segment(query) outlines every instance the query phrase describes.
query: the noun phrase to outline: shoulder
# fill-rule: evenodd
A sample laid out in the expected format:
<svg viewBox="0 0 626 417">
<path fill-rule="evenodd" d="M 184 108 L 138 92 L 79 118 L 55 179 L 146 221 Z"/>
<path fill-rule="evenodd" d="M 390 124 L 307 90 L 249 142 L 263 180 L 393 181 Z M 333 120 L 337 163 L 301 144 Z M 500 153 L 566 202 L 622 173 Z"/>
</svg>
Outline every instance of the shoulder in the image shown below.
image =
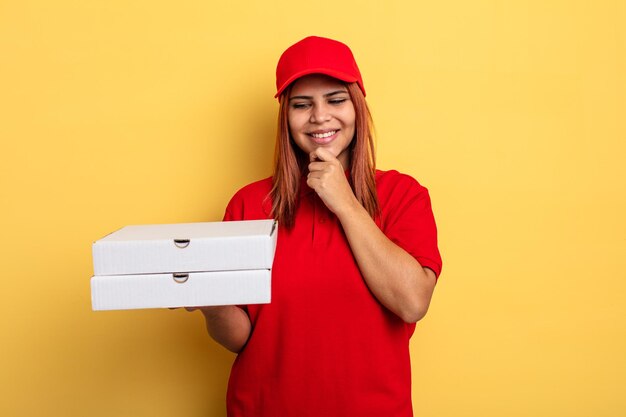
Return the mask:
<svg viewBox="0 0 626 417">
<path fill-rule="evenodd" d="M 421 196 L 428 196 L 428 192 L 427 188 L 420 184 L 416 179 L 409 175 L 393 170 L 384 171 L 378 170 L 376 172 L 376 183 L 378 196 L 381 204 L 389 200 L 396 200 Z"/>
<path fill-rule="evenodd" d="M 395 170 L 388 171 L 376 171 L 376 178 L 377 190 L 381 219 L 381 224 L 383 228 L 396 223 L 403 218 L 411 218 L 411 221 L 421 221 L 420 219 L 432 217 L 432 207 L 429 193 L 427 188 L 422 185 L 414 178 L 407 174 L 401 173 Z"/>
<path fill-rule="evenodd" d="M 234 194 L 233 198 L 243 199 L 254 198 L 260 196 L 266 196 L 271 191 L 272 183 L 272 177 L 268 177 L 248 184 L 241 188 Z"/>
<path fill-rule="evenodd" d="M 437 228 L 432 209 L 429 191 L 411 176 L 394 171 L 377 172 L 377 187 L 380 206 L 380 217 L 378 218 L 381 229 L 388 238 L 416 258 L 420 265 L 432 269 L 438 277 L 441 270 L 441 257 L 438 249 L 437 236 Z"/>
<path fill-rule="evenodd" d="M 272 187 L 272 178 L 270 177 L 251 183 L 239 189 L 233 196 L 227 206 L 225 216 L 225 220 L 241 220 L 246 219 L 248 220 L 269 218 L 271 210 L 271 203 L 269 195 Z"/>
</svg>

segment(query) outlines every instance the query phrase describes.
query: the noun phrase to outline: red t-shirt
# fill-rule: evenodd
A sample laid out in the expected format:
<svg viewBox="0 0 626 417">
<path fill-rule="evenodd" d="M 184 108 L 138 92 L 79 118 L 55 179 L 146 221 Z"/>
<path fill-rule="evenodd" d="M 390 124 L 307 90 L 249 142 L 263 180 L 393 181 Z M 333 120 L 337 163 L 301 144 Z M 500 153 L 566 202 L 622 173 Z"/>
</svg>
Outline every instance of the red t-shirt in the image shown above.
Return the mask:
<svg viewBox="0 0 626 417">
<path fill-rule="evenodd" d="M 344 417 L 348 416 L 405 417 L 412 416 L 409 341 L 416 325 L 406 323 L 379 303 L 369 290 L 361 275 L 340 223 L 334 214 L 328 210 L 313 190 L 303 182 L 294 226 L 290 231 L 279 226 L 277 247 L 272 272 L 272 300 L 270 304 L 245 306 L 253 326 L 249 340 L 234 362 L 228 386 L 227 408 L 229 417 Z M 375 221 L 387 237 L 415 257 L 422 266 L 431 268 L 439 277 L 441 269 L 441 259 L 437 245 L 437 234 L 428 191 L 409 176 L 393 171 L 376 171 L 376 181 L 381 214 Z M 238 191 L 228 205 L 224 220 L 250 220 L 270 218 L 271 202 L 268 196 L 272 184 L 271 177 L 248 185 Z"/>
</svg>

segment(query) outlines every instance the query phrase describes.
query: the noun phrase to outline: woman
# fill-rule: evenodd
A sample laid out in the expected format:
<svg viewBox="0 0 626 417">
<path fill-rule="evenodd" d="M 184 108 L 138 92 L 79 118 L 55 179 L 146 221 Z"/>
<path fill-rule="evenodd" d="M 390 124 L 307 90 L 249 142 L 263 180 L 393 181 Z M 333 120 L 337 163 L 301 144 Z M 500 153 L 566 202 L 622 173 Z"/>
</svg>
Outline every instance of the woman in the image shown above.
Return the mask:
<svg viewBox="0 0 626 417">
<path fill-rule="evenodd" d="M 425 315 L 441 268 L 434 221 L 427 190 L 410 177 L 395 171 L 375 171 L 371 118 L 366 104 L 363 81 L 350 49 L 340 42 L 320 37 L 308 37 L 288 48 L 280 58 L 277 69 L 277 96 L 280 104 L 274 173 L 272 177 L 250 184 L 236 193 L 226 209 L 225 220 L 279 219 L 279 234 L 272 274 L 272 303 L 264 305 L 232 306 L 203 308 L 209 333 L 218 342 L 238 355 L 232 368 L 227 397 L 228 416 L 294 416 L 411 416 L 409 341 L 417 321 Z"/>
</svg>

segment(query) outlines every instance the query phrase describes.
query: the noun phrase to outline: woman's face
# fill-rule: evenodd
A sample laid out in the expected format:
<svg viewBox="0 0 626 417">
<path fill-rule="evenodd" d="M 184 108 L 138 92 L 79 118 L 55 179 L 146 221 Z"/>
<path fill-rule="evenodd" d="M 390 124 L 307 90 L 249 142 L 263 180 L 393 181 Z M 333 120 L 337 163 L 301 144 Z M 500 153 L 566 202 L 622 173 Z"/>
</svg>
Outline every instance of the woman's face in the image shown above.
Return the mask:
<svg viewBox="0 0 626 417">
<path fill-rule="evenodd" d="M 292 138 L 301 150 L 308 154 L 319 147 L 323 147 L 330 151 L 342 164 L 346 170 L 350 163 L 349 146 L 355 134 L 355 110 L 346 86 L 338 80 L 331 77 L 319 74 L 312 74 L 298 79 L 293 85 L 289 96 L 288 117 L 289 127 Z"/>
</svg>

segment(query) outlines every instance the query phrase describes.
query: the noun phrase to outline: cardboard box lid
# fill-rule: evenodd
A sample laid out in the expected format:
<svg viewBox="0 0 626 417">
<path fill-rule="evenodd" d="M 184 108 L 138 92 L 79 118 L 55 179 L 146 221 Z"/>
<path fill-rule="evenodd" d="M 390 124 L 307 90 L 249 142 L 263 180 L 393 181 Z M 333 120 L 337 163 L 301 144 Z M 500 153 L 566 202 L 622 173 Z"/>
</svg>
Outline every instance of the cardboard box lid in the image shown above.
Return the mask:
<svg viewBox="0 0 626 417">
<path fill-rule="evenodd" d="M 270 269 L 273 262 L 277 236 L 277 223 L 273 220 L 250 220 L 240 221 L 127 226 L 93 243 L 94 276 L 158 273 L 261 269 Z"/>
</svg>

